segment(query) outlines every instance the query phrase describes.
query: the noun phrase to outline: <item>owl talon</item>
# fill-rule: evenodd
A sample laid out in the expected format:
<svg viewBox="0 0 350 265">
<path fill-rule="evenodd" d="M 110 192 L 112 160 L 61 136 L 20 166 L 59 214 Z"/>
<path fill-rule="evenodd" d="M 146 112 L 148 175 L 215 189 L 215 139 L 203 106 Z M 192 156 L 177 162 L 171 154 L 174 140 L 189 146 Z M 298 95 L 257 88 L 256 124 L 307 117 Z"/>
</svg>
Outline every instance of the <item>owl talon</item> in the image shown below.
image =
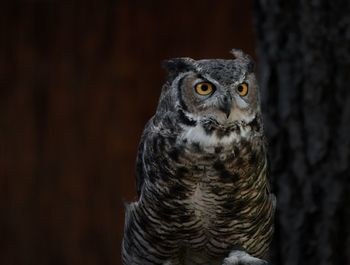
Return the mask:
<svg viewBox="0 0 350 265">
<path fill-rule="evenodd" d="M 243 251 L 232 251 L 229 255 L 229 257 L 225 258 L 222 265 L 269 265 L 267 264 L 269 263 L 264 260 L 256 258 Z"/>
</svg>

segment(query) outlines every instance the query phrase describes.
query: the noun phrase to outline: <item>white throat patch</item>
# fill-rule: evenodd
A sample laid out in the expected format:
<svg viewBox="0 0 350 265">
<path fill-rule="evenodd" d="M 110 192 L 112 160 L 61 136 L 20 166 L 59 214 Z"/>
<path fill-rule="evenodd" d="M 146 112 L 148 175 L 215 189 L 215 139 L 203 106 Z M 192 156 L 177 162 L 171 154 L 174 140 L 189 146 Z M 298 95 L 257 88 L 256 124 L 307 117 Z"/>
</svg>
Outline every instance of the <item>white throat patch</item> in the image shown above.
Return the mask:
<svg viewBox="0 0 350 265">
<path fill-rule="evenodd" d="M 196 126 L 192 127 L 188 126 L 184 127 L 184 131 L 181 136 L 181 139 L 186 139 L 190 143 L 199 143 L 204 146 L 210 146 L 230 144 L 234 142 L 239 142 L 243 138 L 247 138 L 251 130 L 249 126 L 245 127 L 246 128 L 241 127 L 241 129 L 232 131 L 231 133 L 222 137 L 218 137 L 214 131 L 212 134 L 208 134 L 204 129 L 201 124 L 197 124 Z"/>
</svg>

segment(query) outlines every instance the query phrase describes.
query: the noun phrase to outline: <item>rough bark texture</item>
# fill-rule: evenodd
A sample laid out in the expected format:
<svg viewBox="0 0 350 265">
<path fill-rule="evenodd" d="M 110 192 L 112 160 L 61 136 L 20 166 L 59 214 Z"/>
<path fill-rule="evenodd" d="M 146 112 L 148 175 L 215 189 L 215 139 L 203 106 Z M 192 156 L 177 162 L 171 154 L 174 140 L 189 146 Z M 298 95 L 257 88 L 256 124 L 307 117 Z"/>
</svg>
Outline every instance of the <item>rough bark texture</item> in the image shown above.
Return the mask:
<svg viewBox="0 0 350 265">
<path fill-rule="evenodd" d="M 273 256 L 274 264 L 298 265 L 327 264 L 350 264 L 350 86 L 350 1 L 334 1 L 322 0 L 308 1 L 256 0 L 255 4 L 256 12 L 256 25 L 258 40 L 258 53 L 263 102 L 263 111 L 265 115 L 265 125 L 269 141 L 273 184 L 278 201 L 276 224 L 275 243 L 273 247 Z"/>
</svg>

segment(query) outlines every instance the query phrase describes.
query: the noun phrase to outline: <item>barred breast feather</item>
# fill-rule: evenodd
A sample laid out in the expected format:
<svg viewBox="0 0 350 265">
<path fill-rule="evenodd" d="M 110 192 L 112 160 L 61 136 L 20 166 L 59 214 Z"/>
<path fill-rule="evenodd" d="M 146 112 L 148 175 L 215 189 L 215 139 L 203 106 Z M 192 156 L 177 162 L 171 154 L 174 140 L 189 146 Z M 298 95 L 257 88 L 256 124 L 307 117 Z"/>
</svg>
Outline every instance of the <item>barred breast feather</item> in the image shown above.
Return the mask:
<svg viewBox="0 0 350 265">
<path fill-rule="evenodd" d="M 249 123 L 237 122 L 229 128 L 222 128 L 214 123 L 199 124 L 187 118 L 180 126 L 175 126 L 173 130 L 165 130 L 153 121 L 150 121 L 140 144 L 137 165 L 139 200 L 127 207 L 125 234 L 123 245 L 123 264 L 166 264 L 196 264 L 219 265 L 232 249 L 243 249 L 253 256 L 265 259 L 272 234 L 272 220 L 274 199 L 270 191 L 267 175 L 267 163 L 260 117 L 256 116 Z"/>
</svg>

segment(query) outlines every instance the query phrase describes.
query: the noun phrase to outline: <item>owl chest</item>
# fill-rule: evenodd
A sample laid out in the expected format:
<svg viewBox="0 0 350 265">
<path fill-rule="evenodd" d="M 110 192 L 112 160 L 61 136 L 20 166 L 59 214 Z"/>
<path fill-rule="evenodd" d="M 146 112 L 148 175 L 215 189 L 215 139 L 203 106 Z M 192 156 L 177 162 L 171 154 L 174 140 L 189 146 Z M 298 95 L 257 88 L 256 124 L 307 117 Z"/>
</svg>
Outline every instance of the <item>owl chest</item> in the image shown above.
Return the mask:
<svg viewBox="0 0 350 265">
<path fill-rule="evenodd" d="M 185 173 L 177 176 L 173 183 L 180 185 L 185 188 L 178 195 L 182 208 L 183 220 L 182 225 L 185 244 L 189 245 L 194 249 L 205 249 L 215 255 L 219 255 L 223 254 L 234 245 L 242 245 L 243 240 L 248 240 L 249 236 L 245 231 L 254 231 L 250 227 L 253 223 L 261 206 L 262 201 L 259 195 L 264 193 L 265 179 L 260 172 L 264 172 L 264 154 L 258 154 L 249 147 L 249 151 L 241 149 L 241 155 L 238 157 L 238 151 L 234 148 L 230 148 L 217 153 L 211 152 L 196 154 L 193 150 L 184 155 L 179 168 L 186 168 Z M 254 154 L 254 162 L 250 155 Z"/>
<path fill-rule="evenodd" d="M 235 244 L 239 245 L 237 225 L 242 217 L 234 211 L 240 203 L 240 197 L 239 193 L 235 187 L 234 183 L 223 183 L 218 181 L 220 177 L 204 173 L 200 176 L 196 176 L 194 182 L 183 201 L 184 209 L 183 214 L 188 216 L 188 221 L 183 223 L 182 229 L 184 237 L 183 241 L 185 245 L 190 246 L 191 249 L 200 250 L 206 249 L 206 251 L 212 255 L 217 256 L 223 255 Z"/>
<path fill-rule="evenodd" d="M 193 186 L 191 192 L 188 193 L 186 198 L 187 202 L 186 213 L 191 216 L 191 222 L 193 223 L 185 224 L 186 228 L 194 228 L 195 233 L 203 234 L 207 239 L 210 235 L 209 231 L 217 231 L 219 227 L 228 233 L 233 232 L 233 227 L 231 226 L 232 216 L 230 217 L 230 211 L 234 206 L 231 196 L 233 195 L 233 189 L 230 191 L 226 185 L 217 183 L 214 184 L 210 183 L 210 177 L 204 176 L 203 181 L 199 181 L 196 185 Z M 222 191 L 226 190 L 226 192 L 213 192 L 213 189 L 217 191 L 221 190 Z M 229 205 L 231 200 L 232 205 Z M 225 213 L 229 213 L 226 216 Z M 194 226 L 191 224 L 197 224 Z"/>
</svg>

